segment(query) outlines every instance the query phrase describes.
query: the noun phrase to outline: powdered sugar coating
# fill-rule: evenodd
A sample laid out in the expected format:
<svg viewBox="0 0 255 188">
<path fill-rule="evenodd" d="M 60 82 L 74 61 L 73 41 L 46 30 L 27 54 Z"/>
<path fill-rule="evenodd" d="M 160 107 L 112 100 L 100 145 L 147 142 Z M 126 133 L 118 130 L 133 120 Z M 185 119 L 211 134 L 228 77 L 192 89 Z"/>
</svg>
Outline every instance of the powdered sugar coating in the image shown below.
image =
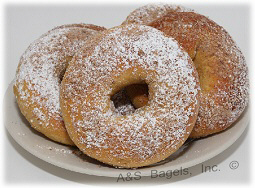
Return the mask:
<svg viewBox="0 0 255 188">
<path fill-rule="evenodd" d="M 163 3 L 157 3 L 153 4 L 148 4 L 144 6 L 138 8 L 131 12 L 126 19 L 122 24 L 127 24 L 134 23 L 141 24 L 145 24 L 145 25 L 165 15 L 170 12 L 193 12 L 193 10 L 191 9 L 186 8 L 182 6 L 176 5 L 167 4 Z"/>
<path fill-rule="evenodd" d="M 196 66 L 200 78 L 201 88 L 201 102 L 198 119 L 191 135 L 193 137 L 200 137 L 215 133 L 223 130 L 230 126 L 241 114 L 248 104 L 249 94 L 249 85 L 248 68 L 246 64 L 245 59 L 241 51 L 235 42 L 225 29 L 205 16 L 192 12 L 172 12 L 148 24 L 149 25 L 162 31 L 167 35 L 176 39 L 180 44 L 189 54 L 192 58 Z"/>
<path fill-rule="evenodd" d="M 49 127 L 53 129 L 59 129 L 66 132 L 61 115 L 59 100 L 59 93 L 61 80 L 68 64 L 74 54 L 87 42 L 88 38 L 95 34 L 100 30 L 105 29 L 97 26 L 86 24 L 71 24 L 57 27 L 46 33 L 32 43 L 30 45 L 21 57 L 19 65 L 17 70 L 15 83 L 14 86 L 14 90 L 17 97 L 19 106 L 22 107 L 22 112 L 34 127 L 40 127 L 45 128 Z"/>
<path fill-rule="evenodd" d="M 127 25 L 114 28 L 97 35 L 88 47 L 76 54 L 63 79 L 61 91 L 61 107 L 68 132 L 75 143 L 84 153 L 103 162 L 117 166 L 132 167 L 142 166 L 157 162 L 167 157 L 176 150 L 184 143 L 193 127 L 196 118 L 198 106 L 199 87 L 197 74 L 193 65 L 187 53 L 180 48 L 177 42 L 170 38 L 164 36 L 162 32 L 147 26 L 131 25 Z M 148 106 L 135 110 L 133 114 L 123 115 L 117 114 L 111 107 L 110 97 L 118 90 L 133 82 L 138 82 L 142 80 L 149 85 L 151 99 Z M 134 81 L 134 78 L 139 80 Z"/>
</svg>

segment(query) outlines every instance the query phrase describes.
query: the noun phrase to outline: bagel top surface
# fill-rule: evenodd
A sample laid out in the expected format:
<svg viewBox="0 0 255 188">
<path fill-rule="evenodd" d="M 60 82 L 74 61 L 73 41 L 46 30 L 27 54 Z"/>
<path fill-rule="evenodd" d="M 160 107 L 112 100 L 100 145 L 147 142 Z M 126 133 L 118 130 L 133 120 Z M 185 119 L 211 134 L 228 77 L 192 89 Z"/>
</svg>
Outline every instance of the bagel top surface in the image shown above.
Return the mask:
<svg viewBox="0 0 255 188">
<path fill-rule="evenodd" d="M 148 24 L 153 21 L 171 12 L 193 12 L 193 10 L 191 9 L 186 8 L 182 6 L 167 4 L 161 3 L 157 3 L 159 4 L 149 4 L 138 8 L 133 11 L 128 15 L 126 19 L 122 24 L 144 24 L 144 25 Z"/>
<path fill-rule="evenodd" d="M 62 78 L 68 64 L 74 54 L 81 46 L 85 44 L 89 37 L 98 32 L 104 30 L 104 28 L 90 24 L 72 24 L 68 25 L 64 25 L 56 27 L 46 33 L 30 44 L 21 57 L 17 70 L 14 86 L 14 91 L 20 108 L 22 112 L 29 121 L 32 126 L 44 134 L 49 130 L 51 135 L 52 133 L 50 129 L 59 129 L 65 131 L 63 120 L 61 116 L 59 100 L 59 89 Z M 59 138 L 51 138 L 57 141 L 60 140 L 63 135 L 59 135 Z M 45 128 L 49 129 L 46 132 Z"/>
<path fill-rule="evenodd" d="M 195 65 L 199 75 L 202 92 L 201 103 L 198 120 L 190 137 L 200 137 L 205 136 L 225 130 L 237 120 L 248 104 L 249 92 L 249 87 L 248 68 L 246 64 L 245 59 L 240 49 L 225 29 L 205 16 L 198 14 L 193 11 L 186 10 L 180 11 L 160 11 L 155 5 L 151 8 L 141 7 L 132 12 L 123 23 L 129 23 L 136 22 L 156 28 L 165 33 L 167 36 L 172 37 L 177 40 L 180 45 L 186 50 L 192 59 Z M 135 104 L 135 106 L 144 105 L 144 103 L 140 104 Z M 135 14 L 140 15 L 141 16 L 132 16 Z M 136 96 L 137 100 L 138 100 L 140 96 Z M 151 12 L 150 16 L 147 12 Z"/>
<path fill-rule="evenodd" d="M 188 137 L 193 127 L 197 117 L 199 98 L 199 86 L 197 73 L 193 64 L 187 53 L 182 50 L 176 41 L 166 36 L 161 32 L 151 27 L 139 25 L 123 25 L 102 32 L 91 40 L 89 44 L 76 54 L 67 70 L 62 82 L 60 96 L 61 108 L 68 133 L 76 145 L 86 154 L 101 161 L 115 166 L 130 167 L 136 167 L 143 166 L 154 163 L 166 158 L 180 147 Z M 110 99 L 114 94 L 128 85 L 141 82 L 146 82 L 149 88 L 150 102 L 146 107 L 140 108 L 131 113 L 126 115 L 122 115 L 115 113 L 113 105 Z"/>
<path fill-rule="evenodd" d="M 231 125 L 241 114 L 248 104 L 249 92 L 249 85 L 248 68 L 244 57 L 240 49 L 232 38 L 225 29 L 205 16 L 192 12 L 172 12 L 148 24 L 148 25 L 158 29 L 167 35 L 176 39 L 179 43 L 189 54 L 195 65 L 199 75 L 202 96 L 198 119 L 191 135 L 193 137 L 205 136 L 225 129 Z"/>
</svg>

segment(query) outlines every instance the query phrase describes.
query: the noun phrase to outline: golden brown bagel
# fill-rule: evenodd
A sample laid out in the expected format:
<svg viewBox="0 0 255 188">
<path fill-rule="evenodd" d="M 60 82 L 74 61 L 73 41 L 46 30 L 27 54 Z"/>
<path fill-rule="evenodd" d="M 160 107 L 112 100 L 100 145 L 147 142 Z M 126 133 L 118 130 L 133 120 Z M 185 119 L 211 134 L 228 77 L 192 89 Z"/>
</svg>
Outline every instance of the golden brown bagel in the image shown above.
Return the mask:
<svg viewBox="0 0 255 188">
<path fill-rule="evenodd" d="M 57 27 L 51 30 L 36 40 L 29 46 L 20 59 L 16 74 L 16 80 L 13 88 L 17 101 L 19 107 L 21 111 L 33 128 L 42 133 L 49 138 L 53 140 L 64 144 L 73 145 L 73 143 L 69 137 L 65 128 L 63 120 L 61 116 L 59 101 L 59 89 L 61 81 L 67 66 L 72 57 L 77 50 L 88 41 L 89 38 L 100 31 L 104 30 L 104 28 L 98 26 L 87 24 L 71 24 Z"/>
<path fill-rule="evenodd" d="M 188 54 L 181 49 L 176 41 L 166 36 L 161 32 L 151 27 L 139 25 L 123 25 L 102 32 L 91 39 L 89 44 L 78 53 L 74 57 L 65 74 L 61 85 L 60 98 L 61 108 L 66 127 L 70 137 L 79 149 L 89 156 L 108 164 L 120 167 L 124 167 L 128 168 L 145 166 L 165 159 L 178 149 L 186 140 L 192 130 L 197 117 L 200 92 L 197 73 L 193 64 Z M 140 83 L 143 82 L 148 83 L 150 94 L 149 104 L 145 107 L 140 108 L 128 115 L 122 115 L 115 113 L 113 105 L 110 99 L 116 93 L 125 87 L 132 84 Z"/>
<path fill-rule="evenodd" d="M 201 86 L 201 103 L 197 122 L 190 136 L 191 137 L 202 137 L 225 130 L 227 128 L 241 115 L 248 103 L 248 92 L 249 88 L 248 71 L 244 56 L 231 37 L 226 31 L 226 30 L 205 16 L 192 12 L 172 12 L 146 24 L 160 30 L 170 37 L 172 37 L 177 40 L 182 47 L 188 52 L 194 63 L 198 72 Z M 137 107 L 142 104 L 132 103 Z"/>
<path fill-rule="evenodd" d="M 172 12 L 193 12 L 193 10 L 182 6 L 173 5 L 162 3 L 158 3 L 160 4 L 149 4 L 138 8 L 133 11 L 128 15 L 126 19 L 122 24 L 141 24 L 146 25 L 155 20 L 158 18 L 159 18 Z"/>
</svg>

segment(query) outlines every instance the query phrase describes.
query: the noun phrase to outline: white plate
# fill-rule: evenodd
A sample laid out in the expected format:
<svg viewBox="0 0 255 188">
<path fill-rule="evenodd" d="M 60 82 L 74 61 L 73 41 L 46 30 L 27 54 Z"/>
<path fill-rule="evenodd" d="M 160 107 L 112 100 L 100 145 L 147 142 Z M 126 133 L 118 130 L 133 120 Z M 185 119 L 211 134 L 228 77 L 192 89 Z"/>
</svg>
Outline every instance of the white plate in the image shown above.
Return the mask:
<svg viewBox="0 0 255 188">
<path fill-rule="evenodd" d="M 74 147 L 70 147 L 51 141 L 30 127 L 28 122 L 20 112 L 15 99 L 12 89 L 13 83 L 11 83 L 8 88 L 4 99 L 5 125 L 10 134 L 16 142 L 29 152 L 39 158 L 52 164 L 69 170 L 92 175 L 114 177 L 118 177 L 121 172 L 123 176 L 128 173 L 134 177 L 134 173 L 139 171 L 139 175 L 144 176 L 151 176 L 151 170 L 163 171 L 181 169 L 187 168 L 203 162 L 219 154 L 233 144 L 241 135 L 243 133 L 249 122 L 250 109 L 248 106 L 242 115 L 232 127 L 221 133 L 201 139 L 193 141 L 186 145 L 180 150 L 169 158 L 162 162 L 151 166 L 135 169 L 119 169 L 103 164 L 80 153 L 78 149 Z"/>
</svg>

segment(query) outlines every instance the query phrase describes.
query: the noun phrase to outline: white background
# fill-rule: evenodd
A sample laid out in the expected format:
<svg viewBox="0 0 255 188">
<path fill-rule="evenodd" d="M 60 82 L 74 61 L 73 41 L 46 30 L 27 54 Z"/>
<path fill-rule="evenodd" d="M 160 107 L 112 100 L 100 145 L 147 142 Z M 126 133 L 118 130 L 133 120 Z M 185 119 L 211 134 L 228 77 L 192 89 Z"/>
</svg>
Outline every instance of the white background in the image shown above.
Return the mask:
<svg viewBox="0 0 255 188">
<path fill-rule="evenodd" d="M 192 176 L 190 177 L 182 176 L 174 177 L 170 179 L 162 178 L 153 179 L 147 178 L 143 178 L 138 181 L 120 183 L 116 183 L 117 179 L 115 178 L 96 177 L 72 172 L 51 165 L 33 156 L 18 145 L 10 136 L 4 128 L 3 130 L 4 135 L 3 142 L 3 181 L 7 185 L 22 185 L 27 184 L 42 185 L 49 184 L 71 185 L 79 183 L 86 185 L 98 185 L 102 186 L 113 185 L 134 185 L 136 184 L 145 185 L 167 184 L 171 182 L 175 184 L 193 185 L 206 184 L 225 184 L 248 183 L 252 180 L 249 175 L 252 170 L 251 164 L 250 143 L 251 134 L 248 130 L 228 149 L 219 155 L 210 160 L 205 162 L 204 165 L 217 165 L 220 171 L 214 172 L 201 173 L 201 164 L 191 168 Z M 101 2 L 100 4 L 78 4 L 74 5 L 68 4 L 61 4 L 57 5 L 47 4 L 42 5 L 38 4 L 5 4 L 3 17 L 4 25 L 3 29 L 5 41 L 4 46 L 4 53 L 5 57 L 2 66 L 4 70 L 4 85 L 0 87 L 2 95 L 14 77 L 17 66 L 21 55 L 31 42 L 50 29 L 59 25 L 73 23 L 91 23 L 109 28 L 121 24 L 129 13 L 131 11 L 140 6 L 142 4 L 121 4 L 111 3 L 105 4 Z M 182 4 L 189 8 L 194 8 L 197 12 L 207 16 L 225 28 L 237 43 L 246 57 L 247 65 L 251 66 L 251 52 L 250 48 L 251 44 L 251 9 L 250 4 L 204 4 L 201 3 L 197 4 Z M 238 169 L 232 171 L 229 167 L 230 161 L 238 161 L 240 165 Z"/>
</svg>

